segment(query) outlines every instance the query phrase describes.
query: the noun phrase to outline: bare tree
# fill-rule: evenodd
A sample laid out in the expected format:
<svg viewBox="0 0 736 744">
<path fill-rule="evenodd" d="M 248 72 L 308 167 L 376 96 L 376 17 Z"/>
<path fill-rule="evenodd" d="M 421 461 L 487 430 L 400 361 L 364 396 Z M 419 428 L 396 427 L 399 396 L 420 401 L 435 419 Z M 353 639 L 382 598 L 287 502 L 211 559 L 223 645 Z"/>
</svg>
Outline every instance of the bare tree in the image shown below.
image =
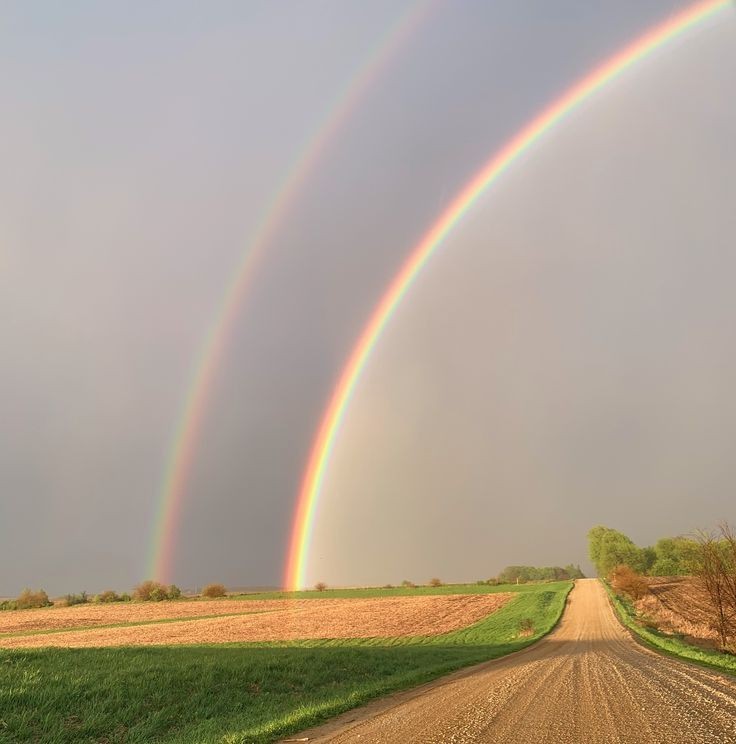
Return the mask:
<svg viewBox="0 0 736 744">
<path fill-rule="evenodd" d="M 722 649 L 727 649 L 730 640 L 736 633 L 736 535 L 728 523 L 722 522 L 715 532 L 698 532 L 696 536 L 700 549 L 699 564 L 697 568 L 697 574 L 708 596 L 714 611 L 713 626 L 718 633 Z"/>
</svg>

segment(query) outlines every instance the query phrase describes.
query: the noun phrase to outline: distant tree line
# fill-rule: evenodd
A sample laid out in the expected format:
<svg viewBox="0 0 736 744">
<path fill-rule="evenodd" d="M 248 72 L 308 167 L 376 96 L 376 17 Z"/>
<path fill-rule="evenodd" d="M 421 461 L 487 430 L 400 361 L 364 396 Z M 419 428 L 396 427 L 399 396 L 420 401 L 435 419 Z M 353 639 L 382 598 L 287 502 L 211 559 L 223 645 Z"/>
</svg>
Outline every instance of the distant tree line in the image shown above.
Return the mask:
<svg viewBox="0 0 736 744">
<path fill-rule="evenodd" d="M 564 567 L 555 566 L 547 567 L 540 567 L 520 565 L 516 565 L 508 566 L 501 571 L 496 579 L 497 583 L 505 584 L 508 583 L 522 583 L 534 581 L 554 581 L 584 578 L 584 574 L 578 565 L 570 564 Z"/>
</svg>

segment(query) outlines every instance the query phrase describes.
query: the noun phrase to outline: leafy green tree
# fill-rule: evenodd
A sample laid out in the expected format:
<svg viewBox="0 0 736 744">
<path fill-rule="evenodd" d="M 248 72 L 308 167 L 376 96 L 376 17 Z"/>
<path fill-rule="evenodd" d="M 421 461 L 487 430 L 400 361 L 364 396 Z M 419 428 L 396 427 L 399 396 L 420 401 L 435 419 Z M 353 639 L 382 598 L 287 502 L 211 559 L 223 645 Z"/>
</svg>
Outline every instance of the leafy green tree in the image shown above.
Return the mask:
<svg viewBox="0 0 736 744">
<path fill-rule="evenodd" d="M 660 576 L 690 575 L 696 573 L 699 553 L 699 544 L 695 540 L 680 536 L 672 538 L 662 538 L 654 546 L 656 558 L 649 571 L 650 575 Z"/>
<path fill-rule="evenodd" d="M 642 549 L 635 545 L 631 539 L 619 531 L 603 526 L 596 526 L 589 531 L 588 536 L 590 557 L 599 575 L 607 577 L 616 566 L 625 565 L 639 573 L 646 573 L 648 567 L 657 557 L 651 549 Z"/>
</svg>

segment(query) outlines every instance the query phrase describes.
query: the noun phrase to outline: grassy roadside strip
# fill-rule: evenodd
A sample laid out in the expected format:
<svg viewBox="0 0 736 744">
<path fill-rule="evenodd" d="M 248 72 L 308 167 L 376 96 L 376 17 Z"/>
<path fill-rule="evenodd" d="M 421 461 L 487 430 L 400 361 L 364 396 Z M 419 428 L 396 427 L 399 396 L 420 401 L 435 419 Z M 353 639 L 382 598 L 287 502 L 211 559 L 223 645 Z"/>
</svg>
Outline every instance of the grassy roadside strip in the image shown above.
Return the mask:
<svg viewBox="0 0 736 744">
<path fill-rule="evenodd" d="M 135 744 L 154 741 L 163 744 L 183 743 L 264 744 L 311 726 L 382 695 L 424 683 L 462 667 L 506 655 L 530 645 L 555 626 L 563 610 L 572 582 L 560 582 L 521 592 L 504 607 L 468 628 L 432 638 L 368 639 L 357 641 L 317 641 L 294 644 L 239 644 L 195 646 L 0 651 L 0 743 L 5 744 L 20 742 L 98 742 Z M 535 633 L 525 637 L 518 636 L 521 620 L 530 620 Z"/>
<path fill-rule="evenodd" d="M 641 624 L 630 601 L 616 594 L 607 581 L 601 580 L 617 615 L 622 624 L 644 645 L 674 658 L 683 659 L 710 668 L 731 674 L 736 675 L 736 657 L 716 650 L 702 648 L 685 642 L 682 638 L 676 635 L 670 635 Z"/>
</svg>

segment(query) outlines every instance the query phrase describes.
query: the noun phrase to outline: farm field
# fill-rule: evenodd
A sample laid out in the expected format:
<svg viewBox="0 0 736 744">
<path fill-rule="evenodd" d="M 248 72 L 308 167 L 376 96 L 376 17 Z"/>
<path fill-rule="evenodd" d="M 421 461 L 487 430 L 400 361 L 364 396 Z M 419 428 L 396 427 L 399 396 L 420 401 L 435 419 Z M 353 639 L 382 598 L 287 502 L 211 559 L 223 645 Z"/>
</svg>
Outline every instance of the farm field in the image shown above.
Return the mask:
<svg viewBox="0 0 736 744">
<path fill-rule="evenodd" d="M 415 632 L 429 621 L 414 617 L 411 634 L 362 637 L 325 638 L 216 645 L 158 645 L 145 647 L 0 649 L 0 742 L 200 742 L 270 742 L 388 692 L 418 684 L 458 668 L 508 654 L 534 642 L 554 626 L 562 612 L 571 581 L 475 592 L 469 584 L 462 601 L 442 590 L 434 594 L 423 587 L 410 599 L 414 602 L 430 601 L 422 607 L 424 613 L 463 610 L 464 626 L 452 619 L 455 629 L 432 635 Z M 339 600 L 328 591 L 309 601 L 318 613 L 321 602 Z M 485 613 L 475 622 L 468 606 Z M 255 601 L 235 600 L 254 610 Z M 374 602 L 392 602 L 392 597 L 374 598 Z M 436 629 L 442 618 L 429 618 Z M 181 623 L 188 626 L 201 622 L 195 619 Z M 101 628 L 79 632 L 96 634 Z M 46 639 L 64 634 L 48 633 Z M 142 628 L 165 627 L 165 623 Z"/>
<path fill-rule="evenodd" d="M 0 636 L 0 647 L 13 648 L 46 647 L 88 647 L 196 643 L 268 642 L 297 640 L 384 637 L 433 636 L 468 626 L 499 609 L 515 596 L 509 592 L 480 595 L 423 595 L 412 597 L 384 597 L 345 599 L 224 601 L 196 602 L 192 601 L 166 602 L 164 606 L 142 603 L 93 607 L 94 613 L 72 612 L 83 607 L 21 611 L 22 617 L 8 627 L 31 626 L 32 632 Z M 109 627 L 84 627 L 105 624 Z M 55 630 L 52 634 L 38 631 Z"/>
<path fill-rule="evenodd" d="M 690 577 L 651 578 L 646 579 L 651 593 L 634 603 L 637 612 L 654 621 L 659 629 L 665 633 L 680 634 L 690 642 L 713 646 L 717 643 L 718 634 L 709 619 L 713 615 L 709 600 L 704 590 L 696 580 Z"/>
</svg>

